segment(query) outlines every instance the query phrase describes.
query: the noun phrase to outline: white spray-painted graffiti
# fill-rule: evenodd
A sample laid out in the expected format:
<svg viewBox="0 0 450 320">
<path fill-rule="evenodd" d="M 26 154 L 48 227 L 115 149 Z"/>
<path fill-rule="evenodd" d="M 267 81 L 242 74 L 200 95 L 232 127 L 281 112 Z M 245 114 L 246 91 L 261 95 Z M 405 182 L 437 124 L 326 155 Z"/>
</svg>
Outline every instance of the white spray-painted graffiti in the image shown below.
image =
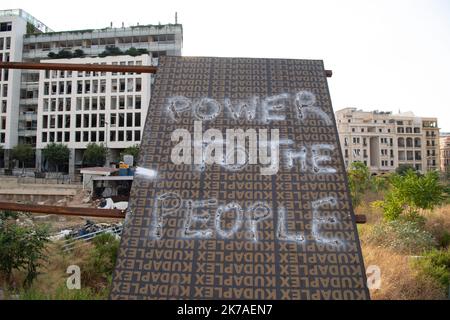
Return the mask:
<svg viewBox="0 0 450 320">
<path fill-rule="evenodd" d="M 219 165 L 230 171 L 241 171 L 249 165 L 260 165 L 260 175 L 274 175 L 278 173 L 280 164 L 280 146 L 294 144 L 293 140 L 285 139 L 280 140 L 280 134 L 279 129 L 270 129 L 270 138 L 268 129 L 246 129 L 227 129 L 224 136 L 220 130 L 212 129 L 203 132 L 203 121 L 213 121 L 222 113 L 223 107 L 218 101 L 210 98 L 204 98 L 193 101 L 183 96 L 176 96 L 168 99 L 167 110 L 171 119 L 178 122 L 184 112 L 190 112 L 194 118 L 194 130 L 193 137 L 187 129 L 178 129 L 173 132 L 171 138 L 172 142 L 177 143 L 172 150 L 171 157 L 172 162 L 177 165 L 186 164 L 193 164 L 199 171 L 204 171 L 207 165 Z M 235 120 L 258 121 L 265 124 L 273 122 L 286 120 L 285 112 L 289 107 L 293 107 L 298 120 L 303 123 L 309 114 L 316 114 L 327 126 L 332 124 L 330 117 L 316 105 L 316 99 L 313 93 L 306 91 L 301 91 L 294 95 L 286 93 L 264 98 L 254 97 L 246 101 L 233 102 L 226 98 L 223 103 L 228 116 Z M 293 169 L 295 160 L 299 160 L 301 172 L 309 170 L 315 173 L 325 174 L 337 172 L 334 168 L 321 166 L 322 163 L 331 160 L 329 156 L 321 154 L 321 151 L 334 151 L 334 146 L 326 144 L 313 144 L 308 151 L 306 147 L 301 147 L 300 150 L 289 150 L 284 153 L 285 161 L 288 169 Z"/>
<path fill-rule="evenodd" d="M 168 99 L 166 109 L 170 118 L 175 122 L 179 122 L 182 118 L 182 113 L 189 111 L 196 120 L 203 121 L 212 121 L 216 119 L 224 112 L 229 117 L 235 120 L 240 120 L 257 121 L 261 123 L 266 124 L 277 121 L 286 121 L 286 114 L 292 108 L 300 122 L 304 122 L 307 118 L 309 114 L 314 114 L 324 121 L 326 125 L 332 125 L 332 119 L 321 108 L 317 106 L 317 101 L 315 96 L 312 92 L 306 91 L 301 91 L 295 94 L 285 93 L 264 98 L 255 96 L 245 101 L 232 102 L 229 98 L 225 98 L 222 104 L 217 100 L 206 97 L 199 99 L 193 100 L 183 96 L 173 96 Z"/>
<path fill-rule="evenodd" d="M 158 197 L 155 201 L 153 237 L 159 240 L 163 239 L 165 222 L 169 216 L 176 214 L 182 209 L 185 209 L 183 237 L 191 239 L 211 239 L 215 238 L 228 239 L 233 237 L 236 233 L 244 228 L 248 231 L 250 236 L 249 240 L 256 242 L 260 241 L 259 236 L 258 226 L 265 220 L 273 218 L 273 211 L 269 204 L 262 202 L 256 202 L 245 210 L 238 203 L 234 202 L 219 206 L 217 199 L 210 199 L 201 201 L 187 200 L 182 199 L 177 193 L 166 193 Z M 337 200 L 332 197 L 327 197 L 311 202 L 311 207 L 313 212 L 311 224 L 310 238 L 314 241 L 327 245 L 333 246 L 344 245 L 344 241 L 336 237 L 330 237 L 320 230 L 322 226 L 331 226 L 341 223 L 335 213 L 331 216 L 324 216 L 320 209 L 325 206 L 334 207 L 337 205 Z M 288 231 L 285 208 L 279 206 L 278 213 L 277 238 L 281 241 L 300 243 L 308 241 L 306 232 L 298 232 Z M 222 226 L 225 213 L 234 211 L 232 227 L 227 229 Z M 208 222 L 213 218 L 213 228 L 211 225 L 202 229 L 194 228 L 195 222 L 200 222 L 204 225 L 208 225 Z M 203 213 L 196 214 L 197 210 Z"/>
</svg>

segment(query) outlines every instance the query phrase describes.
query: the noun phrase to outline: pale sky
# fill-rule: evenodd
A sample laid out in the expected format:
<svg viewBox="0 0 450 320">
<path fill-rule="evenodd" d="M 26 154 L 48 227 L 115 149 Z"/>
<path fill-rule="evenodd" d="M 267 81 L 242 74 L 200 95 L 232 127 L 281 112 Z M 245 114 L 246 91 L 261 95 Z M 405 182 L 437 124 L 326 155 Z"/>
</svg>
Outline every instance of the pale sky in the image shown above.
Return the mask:
<svg viewBox="0 0 450 320">
<path fill-rule="evenodd" d="M 104 28 L 113 22 L 114 26 L 143 24 L 174 23 L 176 10 L 184 31 L 183 56 L 255 57 L 309 59 L 323 59 L 327 69 L 333 70 L 334 76 L 329 81 L 334 110 L 346 107 L 356 107 L 368 111 L 375 110 L 401 112 L 412 111 L 419 116 L 436 116 L 443 131 L 450 132 L 450 0 L 367 0 L 247 1 L 243 0 L 203 1 L 150 0 L 127 1 L 120 0 L 98 1 L 2 0 L 0 9 L 23 8 L 56 31 L 79 29 Z"/>
</svg>

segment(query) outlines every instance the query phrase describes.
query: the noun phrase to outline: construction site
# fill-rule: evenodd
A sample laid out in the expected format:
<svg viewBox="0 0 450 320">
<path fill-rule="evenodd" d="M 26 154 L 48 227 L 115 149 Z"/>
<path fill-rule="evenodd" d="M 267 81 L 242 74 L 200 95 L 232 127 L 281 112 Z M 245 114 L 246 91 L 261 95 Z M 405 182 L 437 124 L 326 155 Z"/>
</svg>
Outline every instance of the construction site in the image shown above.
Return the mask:
<svg viewBox="0 0 450 320">
<path fill-rule="evenodd" d="M 179 25 L 176 16 L 174 25 L 112 28 L 79 32 L 70 41 L 66 33 L 28 32 L 21 36 L 25 41 L 24 60 L 0 60 L 0 75 L 8 73 L 5 82 L 26 74 L 17 83 L 21 96 L 16 103 L 7 102 L 0 129 L 2 148 L 0 180 L 0 300 L 257 300 L 261 301 L 419 299 L 445 300 L 450 296 L 450 246 L 449 179 L 434 169 L 424 172 L 404 167 L 377 177 L 363 162 L 345 163 L 329 86 L 335 75 L 320 59 L 293 59 L 181 56 Z M 23 19 L 31 27 L 35 22 L 21 10 L 0 15 L 1 19 Z M 12 119 L 27 126 L 14 137 L 5 128 L 11 127 Z M 70 45 L 85 47 L 86 53 L 68 54 L 59 48 Z M 185 306 L 178 314 L 198 315 Z M 10 108 L 15 105 L 21 108 L 16 118 Z M 258 315 L 271 312 L 260 306 Z M 46 55 L 54 61 L 40 59 Z M 6 23 L 5 33 L 12 30 Z"/>
</svg>

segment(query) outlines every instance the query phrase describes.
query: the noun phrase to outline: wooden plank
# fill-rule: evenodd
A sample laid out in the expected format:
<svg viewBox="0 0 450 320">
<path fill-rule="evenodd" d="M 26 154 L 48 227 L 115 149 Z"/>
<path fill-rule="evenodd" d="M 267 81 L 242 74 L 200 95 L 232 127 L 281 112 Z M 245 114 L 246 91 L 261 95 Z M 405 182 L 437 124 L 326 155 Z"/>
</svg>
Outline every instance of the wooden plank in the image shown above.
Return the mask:
<svg viewBox="0 0 450 320">
<path fill-rule="evenodd" d="M 125 212 L 121 210 L 113 209 L 80 208 L 70 207 L 63 207 L 42 205 L 26 204 L 11 203 L 5 202 L 0 202 L 0 210 L 4 210 L 24 212 L 34 213 L 51 214 L 69 216 L 93 217 L 100 218 L 116 218 L 121 219 L 125 218 Z"/>
<path fill-rule="evenodd" d="M 39 63 L 17 62 L 0 62 L 0 68 L 5 69 L 16 69 L 39 70 L 57 70 L 80 71 L 105 72 L 146 73 L 151 73 L 153 74 L 157 72 L 157 67 L 151 66 L 108 65 L 90 64 L 80 64 L 58 63 Z"/>
</svg>

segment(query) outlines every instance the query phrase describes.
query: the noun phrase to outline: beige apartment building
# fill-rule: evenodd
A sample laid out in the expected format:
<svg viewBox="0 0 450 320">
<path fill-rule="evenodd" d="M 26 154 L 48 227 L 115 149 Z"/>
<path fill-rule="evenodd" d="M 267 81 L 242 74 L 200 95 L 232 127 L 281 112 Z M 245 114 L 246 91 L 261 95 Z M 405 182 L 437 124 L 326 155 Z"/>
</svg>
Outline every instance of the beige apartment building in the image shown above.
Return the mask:
<svg viewBox="0 0 450 320">
<path fill-rule="evenodd" d="M 421 172 L 440 169 L 439 144 L 439 130 L 436 118 L 429 118 L 417 117 L 411 112 L 395 114 L 388 112 L 373 111 L 369 112 L 351 108 L 346 108 L 336 112 L 336 120 L 346 167 L 352 162 L 361 161 L 369 167 L 372 173 L 381 174 L 394 171 L 399 166 L 403 164 L 411 165 Z"/>
<path fill-rule="evenodd" d="M 442 133 L 440 136 L 440 159 L 441 171 L 444 173 L 450 174 L 450 133 Z"/>
</svg>

